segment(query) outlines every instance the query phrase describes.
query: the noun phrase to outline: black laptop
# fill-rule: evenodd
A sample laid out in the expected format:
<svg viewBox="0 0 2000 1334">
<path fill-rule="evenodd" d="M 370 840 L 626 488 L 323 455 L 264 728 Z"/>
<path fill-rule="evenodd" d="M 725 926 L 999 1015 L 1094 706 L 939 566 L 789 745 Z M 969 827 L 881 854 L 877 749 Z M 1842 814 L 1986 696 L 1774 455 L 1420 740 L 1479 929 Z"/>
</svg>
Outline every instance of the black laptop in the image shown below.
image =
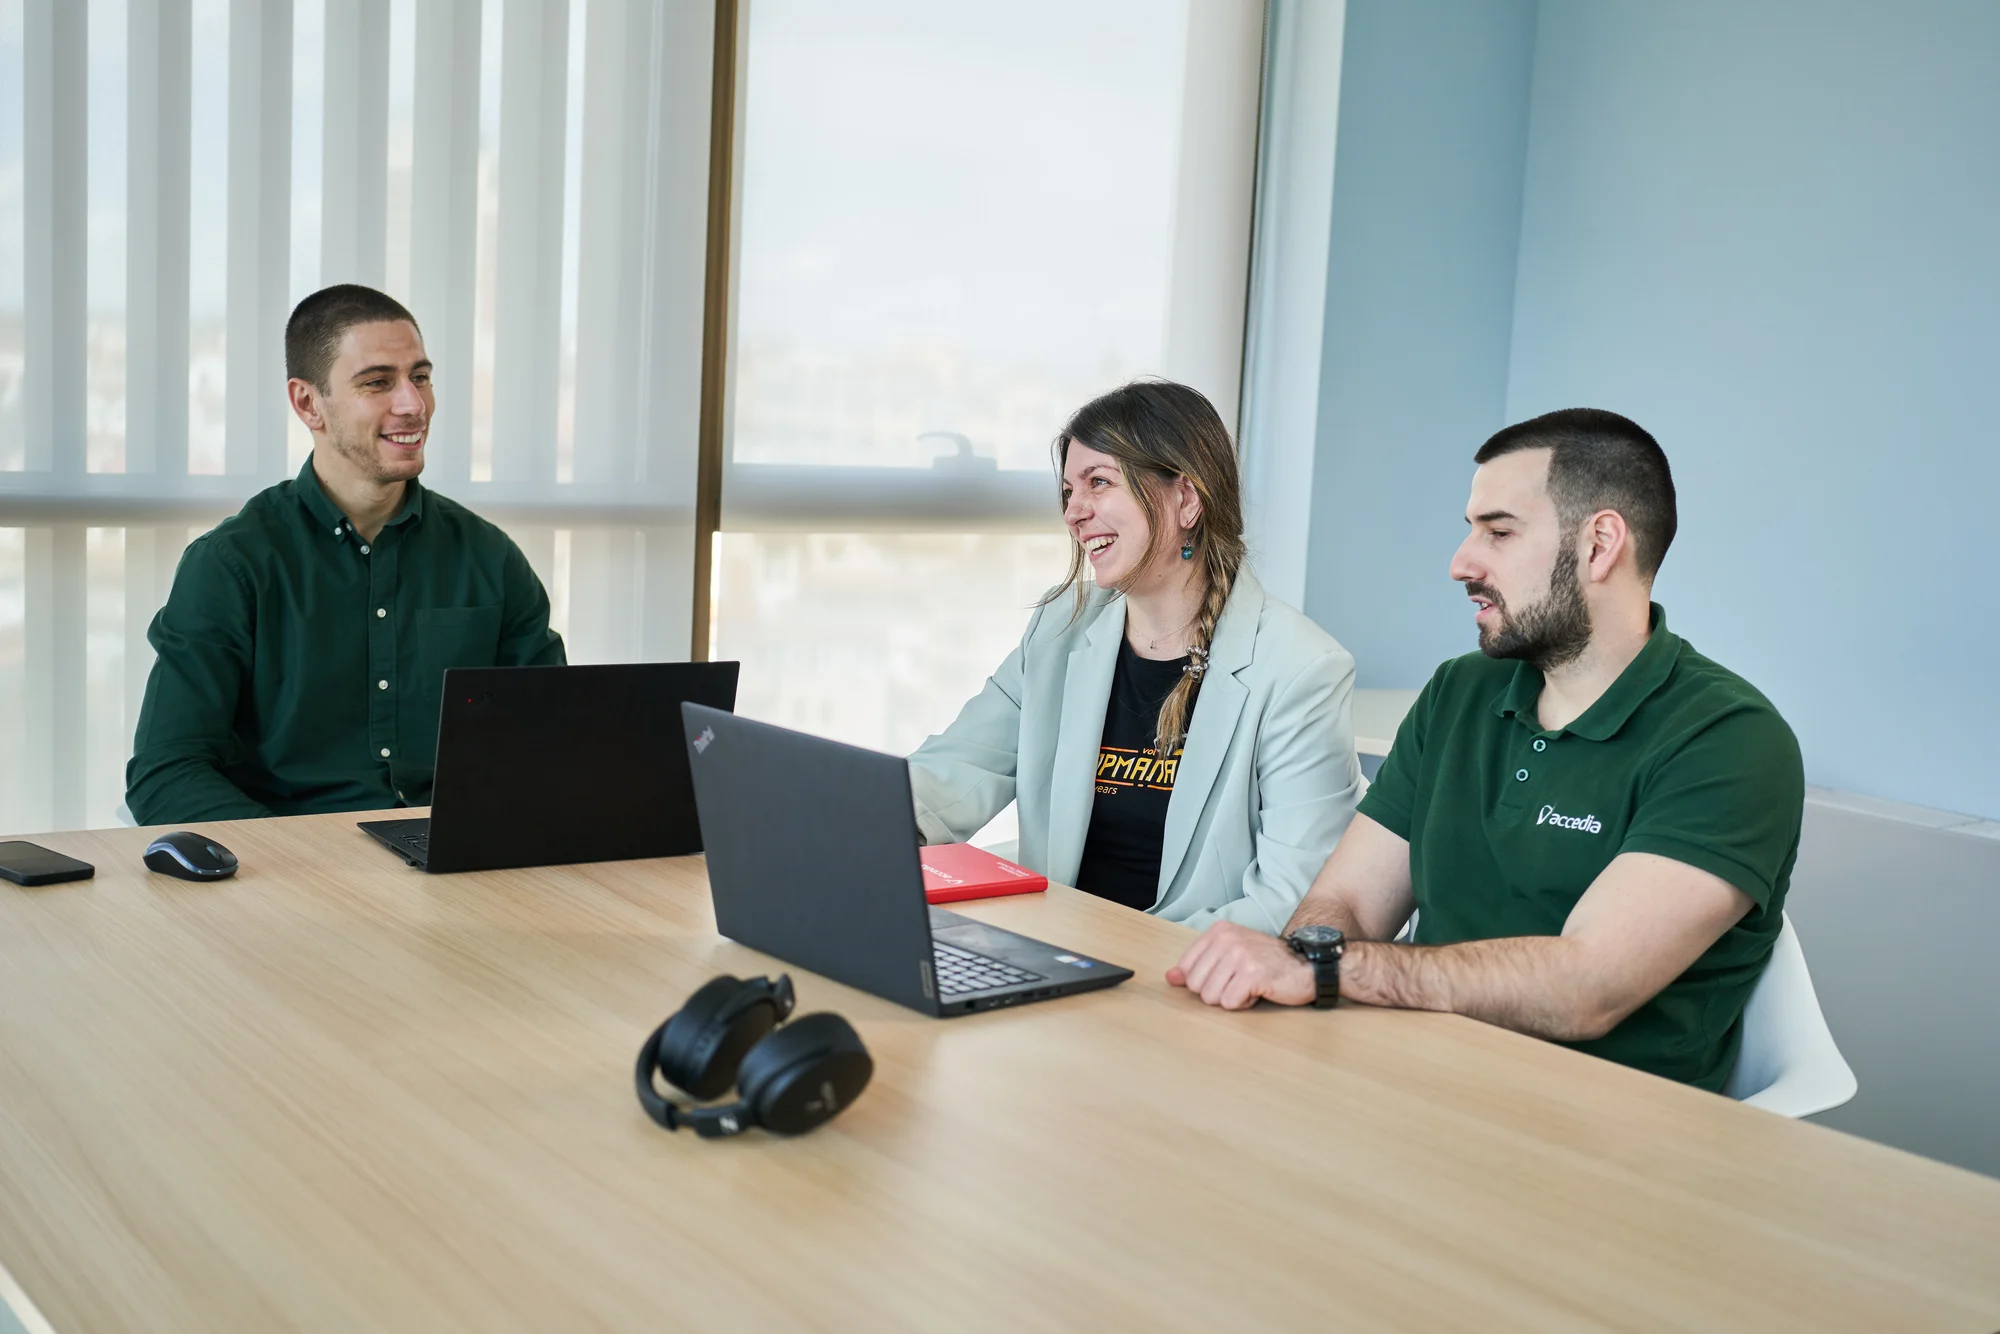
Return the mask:
<svg viewBox="0 0 2000 1334">
<path fill-rule="evenodd" d="M 743 944 L 927 1014 L 946 1017 L 1109 987 L 1132 976 L 1131 971 L 926 905 L 908 768 L 905 760 L 690 704 L 683 705 L 688 749 L 718 930 Z"/>
<path fill-rule="evenodd" d="M 453 872 L 681 855 L 702 851 L 702 841 L 693 803 L 679 706 L 687 700 L 724 711 L 734 708 L 738 662 L 457 668 L 445 672 L 430 818 L 362 822 L 359 827 L 423 871 Z"/>
</svg>

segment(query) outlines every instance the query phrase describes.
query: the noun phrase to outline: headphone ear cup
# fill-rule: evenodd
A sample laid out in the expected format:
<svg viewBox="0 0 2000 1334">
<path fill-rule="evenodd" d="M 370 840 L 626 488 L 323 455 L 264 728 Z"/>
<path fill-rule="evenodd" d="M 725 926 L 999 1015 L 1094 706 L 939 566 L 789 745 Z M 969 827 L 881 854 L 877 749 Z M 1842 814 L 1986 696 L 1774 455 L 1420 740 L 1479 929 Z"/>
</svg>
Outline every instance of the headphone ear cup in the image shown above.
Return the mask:
<svg viewBox="0 0 2000 1334">
<path fill-rule="evenodd" d="M 743 1060 L 738 1076 L 740 1096 L 750 1109 L 753 1122 L 776 1134 L 793 1135 L 813 1129 L 839 1113 L 864 1090 L 872 1075 L 873 1063 L 858 1034 L 843 1017 L 829 1012 L 800 1017 L 757 1044 Z"/>
<path fill-rule="evenodd" d="M 722 975 L 701 986 L 667 1025 L 657 1046 L 659 1068 L 668 1081 L 700 1101 L 716 1098 L 734 1085 L 742 1057 L 774 1028 L 779 1018 L 772 1004 L 753 1004 L 726 1023 L 720 1017 L 744 988 L 753 985 L 730 975 Z"/>
</svg>

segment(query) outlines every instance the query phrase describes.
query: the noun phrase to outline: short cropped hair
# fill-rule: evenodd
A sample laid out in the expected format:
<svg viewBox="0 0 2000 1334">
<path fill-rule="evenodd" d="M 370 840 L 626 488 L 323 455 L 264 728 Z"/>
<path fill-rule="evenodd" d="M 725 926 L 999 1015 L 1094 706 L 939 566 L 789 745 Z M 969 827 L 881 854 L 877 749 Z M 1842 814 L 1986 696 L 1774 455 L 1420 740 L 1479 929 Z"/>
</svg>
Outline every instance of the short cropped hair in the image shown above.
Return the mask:
<svg viewBox="0 0 2000 1334">
<path fill-rule="evenodd" d="M 357 284 L 341 284 L 324 288 L 304 298 L 293 310 L 286 327 L 285 342 L 287 378 L 306 380 L 324 393 L 330 391 L 330 373 L 346 331 L 357 325 L 382 322 L 407 322 L 416 327 L 416 320 L 402 304 L 382 292 Z"/>
<path fill-rule="evenodd" d="M 1667 458 L 1653 437 L 1630 419 L 1612 412 L 1584 407 L 1555 411 L 1505 428 L 1494 435 L 1477 451 L 1474 462 L 1482 464 L 1515 451 L 1546 448 L 1552 450 L 1546 485 L 1563 527 L 1572 529 L 1593 513 L 1607 508 L 1621 514 L 1633 536 L 1635 558 L 1640 575 L 1650 580 L 1658 569 L 1677 531 L 1676 494 Z"/>
</svg>

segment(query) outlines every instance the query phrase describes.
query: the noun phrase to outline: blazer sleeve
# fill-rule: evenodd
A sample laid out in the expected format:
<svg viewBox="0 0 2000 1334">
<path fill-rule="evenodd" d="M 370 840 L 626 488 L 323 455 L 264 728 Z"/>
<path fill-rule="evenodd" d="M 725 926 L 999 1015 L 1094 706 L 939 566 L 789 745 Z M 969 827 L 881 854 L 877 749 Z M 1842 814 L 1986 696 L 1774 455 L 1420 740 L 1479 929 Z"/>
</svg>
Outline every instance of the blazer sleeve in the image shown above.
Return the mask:
<svg viewBox="0 0 2000 1334">
<path fill-rule="evenodd" d="M 1312 661 L 1274 697 L 1262 721 L 1255 761 L 1259 793 L 1252 859 L 1243 876 L 1240 895 L 1217 907 L 1193 913 L 1181 921 L 1198 930 L 1223 919 L 1276 935 L 1283 929 L 1351 821 L 1363 788 L 1350 717 L 1355 661 L 1344 649 L 1335 648 Z"/>
<path fill-rule="evenodd" d="M 1036 608 L 1021 641 L 944 731 L 929 737 L 909 756 L 910 778 L 919 829 L 926 844 L 965 842 L 1014 801 L 1025 676 L 1024 659 L 1046 608 Z"/>
</svg>

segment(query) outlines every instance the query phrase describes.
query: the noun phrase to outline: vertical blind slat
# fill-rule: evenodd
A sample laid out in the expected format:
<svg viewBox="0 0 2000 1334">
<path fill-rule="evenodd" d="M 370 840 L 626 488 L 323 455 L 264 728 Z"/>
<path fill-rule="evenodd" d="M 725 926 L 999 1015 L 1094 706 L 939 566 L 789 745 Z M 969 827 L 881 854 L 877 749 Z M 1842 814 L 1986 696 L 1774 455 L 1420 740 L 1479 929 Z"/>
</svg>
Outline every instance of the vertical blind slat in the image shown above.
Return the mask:
<svg viewBox="0 0 2000 1334">
<path fill-rule="evenodd" d="M 436 405 L 426 467 L 433 481 L 449 488 L 468 480 L 473 406 L 477 198 L 482 0 L 427 0 L 417 10 L 416 46 L 418 71 L 413 116 L 417 129 L 413 145 L 411 300 L 436 369 Z"/>
<path fill-rule="evenodd" d="M 586 37 L 575 390 L 575 479 L 580 482 L 628 481 L 635 478 L 640 290 L 630 279 L 642 269 L 646 194 L 645 150 L 648 137 L 646 83 L 650 53 L 647 16 L 633 0 L 590 0 Z"/>
<path fill-rule="evenodd" d="M 228 262 L 227 335 L 230 369 L 226 384 L 226 472 L 276 477 L 286 472 L 286 404 L 280 389 L 284 379 L 282 341 L 289 291 L 293 0 L 232 0 L 230 16 Z"/>
<path fill-rule="evenodd" d="M 87 5 L 72 0 L 27 0 L 24 22 L 24 291 L 25 317 L 23 401 L 24 465 L 27 470 L 80 475 L 85 469 L 86 383 L 87 352 L 85 279 L 86 209 Z"/>
<path fill-rule="evenodd" d="M 126 471 L 184 477 L 188 469 L 188 410 L 190 214 L 190 131 L 192 23 L 190 0 L 129 0 L 127 206 Z"/>
<path fill-rule="evenodd" d="M 382 288 L 386 270 L 389 0 L 325 0 L 325 77 L 321 287 L 347 281 Z"/>
<path fill-rule="evenodd" d="M 572 531 L 568 585 L 570 653 L 577 661 L 628 662 L 637 660 L 642 635 L 640 590 L 641 542 L 637 529 L 600 527 Z"/>
<path fill-rule="evenodd" d="M 647 190 L 641 231 L 645 238 L 638 368 L 634 413 L 642 451 L 637 477 L 691 507 L 697 467 L 706 263 L 707 197 L 715 7 L 711 0 L 665 0 L 653 8 L 649 40 Z M 684 558 L 692 565 L 693 528 L 686 529 Z"/>
<path fill-rule="evenodd" d="M 506 0 L 502 38 L 493 421 L 493 479 L 550 483 L 554 482 L 558 368 L 560 364 L 561 272 L 568 26 L 567 0 Z"/>
<path fill-rule="evenodd" d="M 29 766 L 50 776 L 46 819 L 50 828 L 75 828 L 85 826 L 85 748 L 81 743 L 86 727 L 87 560 L 86 527 L 78 523 L 28 530 L 24 619 L 26 659 L 25 687 L 29 708 L 26 751 Z"/>
</svg>

